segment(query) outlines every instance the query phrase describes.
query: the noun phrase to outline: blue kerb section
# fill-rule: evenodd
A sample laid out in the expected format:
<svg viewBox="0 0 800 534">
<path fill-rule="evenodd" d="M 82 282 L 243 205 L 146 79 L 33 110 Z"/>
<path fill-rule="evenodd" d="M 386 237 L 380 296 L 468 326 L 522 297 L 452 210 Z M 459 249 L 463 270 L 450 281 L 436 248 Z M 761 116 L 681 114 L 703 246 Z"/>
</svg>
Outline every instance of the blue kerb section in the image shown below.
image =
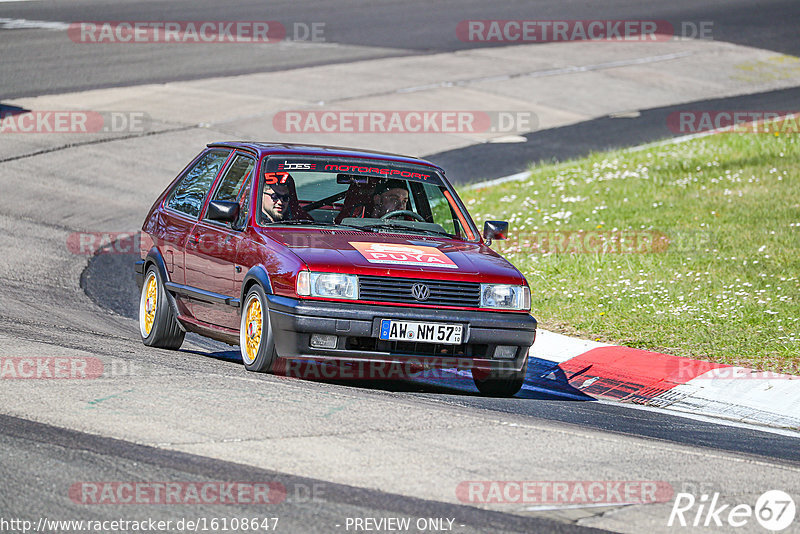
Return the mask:
<svg viewBox="0 0 800 534">
<path fill-rule="evenodd" d="M 528 390 L 539 391 L 543 393 L 550 393 L 558 395 L 564 395 L 583 400 L 593 400 L 593 397 L 587 395 L 570 385 L 566 374 L 561 368 L 557 362 L 536 358 L 529 355 L 528 367 L 525 381 L 523 387 L 523 391 Z"/>
<path fill-rule="evenodd" d="M 550 395 L 565 398 L 565 400 L 595 400 L 594 398 L 583 393 L 569 384 L 568 378 L 557 362 L 537 358 L 529 356 L 528 368 L 522 390 L 515 396 L 519 398 L 539 398 L 543 395 Z M 451 370 L 446 372 L 445 376 L 452 373 L 453 379 L 448 379 L 441 376 L 434 379 L 422 377 L 413 381 L 455 388 L 461 390 L 478 391 L 471 379 L 470 371 L 466 370 L 459 371 Z"/>
<path fill-rule="evenodd" d="M 534 380 L 538 377 L 558 369 L 558 363 L 551 361 L 537 358 L 529 356 L 527 373 L 526 378 L 526 383 Z"/>
</svg>

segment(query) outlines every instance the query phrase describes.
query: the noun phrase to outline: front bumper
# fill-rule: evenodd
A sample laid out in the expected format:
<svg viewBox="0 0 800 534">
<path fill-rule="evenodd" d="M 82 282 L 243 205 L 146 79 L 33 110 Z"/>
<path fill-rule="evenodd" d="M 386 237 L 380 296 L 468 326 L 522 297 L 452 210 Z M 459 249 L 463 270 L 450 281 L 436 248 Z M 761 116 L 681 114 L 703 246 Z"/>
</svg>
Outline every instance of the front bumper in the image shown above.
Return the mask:
<svg viewBox="0 0 800 534">
<path fill-rule="evenodd" d="M 269 313 L 278 355 L 283 358 L 298 359 L 383 362 L 387 363 L 417 361 L 424 367 L 468 367 L 490 370 L 520 370 L 524 366 L 529 348 L 534 343 L 537 321 L 527 313 L 476 311 L 371 305 L 294 299 L 268 294 Z M 426 343 L 381 341 L 379 337 L 381 319 L 457 323 L 465 326 L 462 345 L 443 345 Z M 336 348 L 326 349 L 311 347 L 310 342 L 312 334 L 336 335 L 337 341 Z M 514 359 L 500 359 L 493 358 L 496 347 L 501 345 L 517 347 Z"/>
</svg>

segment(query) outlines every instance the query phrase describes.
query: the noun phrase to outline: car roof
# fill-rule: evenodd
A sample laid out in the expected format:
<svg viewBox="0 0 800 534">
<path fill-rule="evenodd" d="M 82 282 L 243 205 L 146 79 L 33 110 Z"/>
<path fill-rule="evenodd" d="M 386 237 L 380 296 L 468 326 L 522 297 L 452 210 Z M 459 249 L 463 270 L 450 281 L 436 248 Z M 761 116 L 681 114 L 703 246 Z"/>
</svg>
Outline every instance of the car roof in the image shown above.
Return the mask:
<svg viewBox="0 0 800 534">
<path fill-rule="evenodd" d="M 418 158 L 385 152 L 364 150 L 352 148 L 321 145 L 287 143 L 242 141 L 226 141 L 222 142 L 209 143 L 207 147 L 221 147 L 238 149 L 253 153 L 259 157 L 275 154 L 325 156 L 369 159 L 428 166 L 444 172 L 440 167 L 428 161 Z"/>
</svg>

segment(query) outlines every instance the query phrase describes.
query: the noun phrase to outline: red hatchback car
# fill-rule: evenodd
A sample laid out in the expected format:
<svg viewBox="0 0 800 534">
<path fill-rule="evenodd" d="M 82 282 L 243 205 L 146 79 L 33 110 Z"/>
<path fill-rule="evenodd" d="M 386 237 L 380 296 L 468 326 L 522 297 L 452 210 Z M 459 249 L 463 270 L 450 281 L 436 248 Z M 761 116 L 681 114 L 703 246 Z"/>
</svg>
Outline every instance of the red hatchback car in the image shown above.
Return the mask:
<svg viewBox="0 0 800 534">
<path fill-rule="evenodd" d="M 142 341 L 149 346 L 178 349 L 188 331 L 239 346 L 246 369 L 261 372 L 280 371 L 279 361 L 329 362 L 346 365 L 409 362 L 424 368 L 470 367 L 477 388 L 486 395 L 511 396 L 521 389 L 537 324 L 530 312 L 530 291 L 526 279 L 516 268 L 488 247 L 492 239 L 504 239 L 508 223 L 488 220 L 481 235 L 440 167 L 419 159 L 388 154 L 318 146 L 243 142 L 210 143 L 178 176 L 154 203 L 143 224 L 141 260 L 136 263 L 137 281 L 141 290 L 139 318 Z"/>
</svg>

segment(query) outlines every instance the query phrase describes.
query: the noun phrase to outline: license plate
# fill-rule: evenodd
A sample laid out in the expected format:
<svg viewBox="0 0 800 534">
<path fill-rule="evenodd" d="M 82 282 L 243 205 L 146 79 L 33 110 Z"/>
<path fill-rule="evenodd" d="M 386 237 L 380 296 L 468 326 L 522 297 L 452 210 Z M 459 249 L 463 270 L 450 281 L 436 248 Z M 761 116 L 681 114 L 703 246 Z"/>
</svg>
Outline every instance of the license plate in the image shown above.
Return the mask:
<svg viewBox="0 0 800 534">
<path fill-rule="evenodd" d="M 379 338 L 383 340 L 449 344 L 462 344 L 463 325 L 455 324 L 403 321 L 382 319 Z"/>
</svg>

